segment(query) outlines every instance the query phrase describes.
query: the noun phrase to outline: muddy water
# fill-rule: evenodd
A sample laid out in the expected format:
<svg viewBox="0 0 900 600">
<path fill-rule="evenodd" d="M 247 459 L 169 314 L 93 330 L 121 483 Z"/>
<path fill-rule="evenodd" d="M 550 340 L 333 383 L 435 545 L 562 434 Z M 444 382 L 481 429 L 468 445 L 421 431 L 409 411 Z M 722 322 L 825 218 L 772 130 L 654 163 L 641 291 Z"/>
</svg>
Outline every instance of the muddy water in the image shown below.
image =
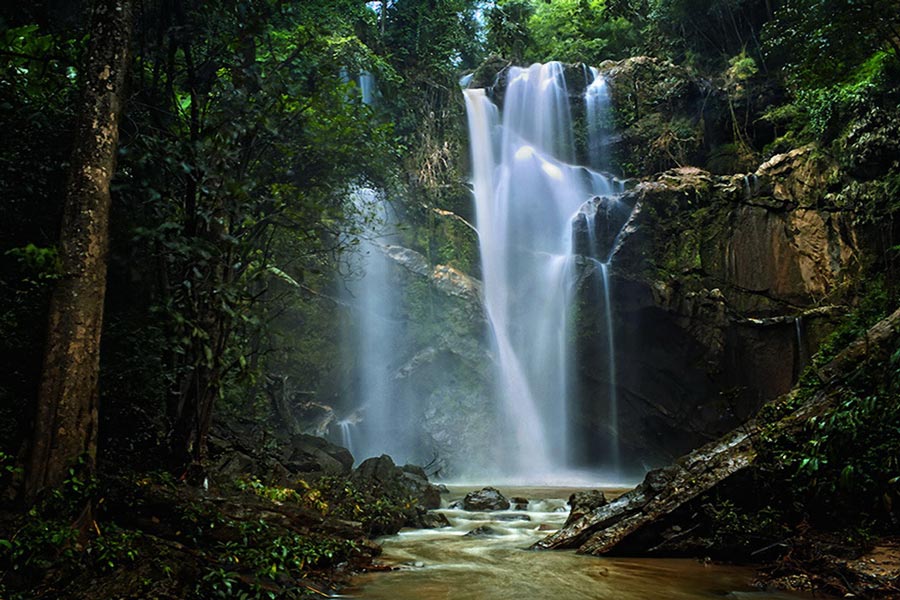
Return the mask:
<svg viewBox="0 0 900 600">
<path fill-rule="evenodd" d="M 573 490 L 556 488 L 521 488 L 505 487 L 500 490 L 508 497 L 521 496 L 529 499 L 528 510 L 479 513 L 447 509 L 441 509 L 453 526 L 435 530 L 411 530 L 380 540 L 385 551 L 379 562 L 397 567 L 395 571 L 361 575 L 343 597 L 370 600 L 653 600 L 745 599 L 768 600 L 797 598 L 801 596 L 756 591 L 751 586 L 753 569 L 703 564 L 693 559 L 629 559 L 588 557 L 569 552 L 531 552 L 527 547 L 563 524 L 567 515 L 566 499 Z M 473 488 L 455 488 L 444 499 L 459 499 Z M 466 534 L 483 525 L 493 530 L 489 536 L 474 536 Z M 616 496 L 623 490 L 606 490 L 608 498 Z"/>
</svg>

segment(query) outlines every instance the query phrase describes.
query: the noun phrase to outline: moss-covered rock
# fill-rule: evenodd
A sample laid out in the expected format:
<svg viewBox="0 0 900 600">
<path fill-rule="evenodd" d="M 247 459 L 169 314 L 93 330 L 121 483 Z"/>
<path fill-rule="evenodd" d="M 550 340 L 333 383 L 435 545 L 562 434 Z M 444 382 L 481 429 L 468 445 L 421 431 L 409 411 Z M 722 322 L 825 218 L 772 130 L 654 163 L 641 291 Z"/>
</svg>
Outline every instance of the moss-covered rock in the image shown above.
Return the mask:
<svg viewBox="0 0 900 600">
<path fill-rule="evenodd" d="M 707 121 L 718 121 L 715 111 L 719 108 L 715 91 L 709 84 L 694 77 L 686 70 L 662 59 L 642 56 L 629 58 L 615 63 L 605 63 L 600 69 L 608 84 L 617 127 L 620 132 L 612 147 L 613 169 L 627 176 L 651 173 L 684 164 L 705 164 L 704 150 L 709 144 L 707 133 Z"/>
</svg>

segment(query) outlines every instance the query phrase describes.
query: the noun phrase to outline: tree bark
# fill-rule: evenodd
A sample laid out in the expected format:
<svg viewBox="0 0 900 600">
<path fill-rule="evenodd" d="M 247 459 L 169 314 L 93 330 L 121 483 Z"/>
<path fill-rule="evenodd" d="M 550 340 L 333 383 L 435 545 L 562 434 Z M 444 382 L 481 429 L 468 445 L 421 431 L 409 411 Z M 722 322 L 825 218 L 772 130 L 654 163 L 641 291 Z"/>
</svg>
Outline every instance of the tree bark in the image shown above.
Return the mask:
<svg viewBox="0 0 900 600">
<path fill-rule="evenodd" d="M 33 502 L 45 491 L 59 486 L 64 480 L 70 466 L 83 456 L 88 470 L 94 467 L 97 447 L 99 350 L 106 283 L 111 180 L 115 170 L 118 141 L 118 120 L 121 113 L 132 26 L 132 0 L 96 0 L 93 10 L 88 50 L 83 101 L 77 122 L 60 235 L 60 252 L 63 271 L 51 295 L 44 362 L 23 495 L 27 501 Z"/>
</svg>

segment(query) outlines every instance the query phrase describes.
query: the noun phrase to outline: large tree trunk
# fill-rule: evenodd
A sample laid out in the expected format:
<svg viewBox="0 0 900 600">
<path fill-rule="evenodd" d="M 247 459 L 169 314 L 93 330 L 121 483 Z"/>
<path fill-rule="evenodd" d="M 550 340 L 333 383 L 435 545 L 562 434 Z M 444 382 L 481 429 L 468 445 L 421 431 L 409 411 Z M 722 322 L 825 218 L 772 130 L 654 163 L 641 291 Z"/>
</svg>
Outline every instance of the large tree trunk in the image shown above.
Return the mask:
<svg viewBox="0 0 900 600">
<path fill-rule="evenodd" d="M 87 58 L 83 104 L 78 117 L 60 237 L 60 250 L 63 272 L 51 296 L 44 363 L 24 490 L 26 500 L 33 501 L 44 491 L 60 486 L 72 464 L 84 455 L 89 469 L 94 465 L 97 444 L 99 347 L 106 281 L 111 178 L 114 174 L 118 141 L 118 123 L 127 68 L 132 24 L 131 0 L 95 0 Z"/>
</svg>

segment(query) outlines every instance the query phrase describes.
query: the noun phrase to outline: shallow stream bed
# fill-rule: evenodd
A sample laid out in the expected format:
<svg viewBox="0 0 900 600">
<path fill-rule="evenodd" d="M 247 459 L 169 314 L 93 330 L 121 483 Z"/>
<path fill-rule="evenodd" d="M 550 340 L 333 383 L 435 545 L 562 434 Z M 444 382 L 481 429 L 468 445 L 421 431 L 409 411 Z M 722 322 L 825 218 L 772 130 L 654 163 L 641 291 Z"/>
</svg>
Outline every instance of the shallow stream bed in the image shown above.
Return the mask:
<svg viewBox="0 0 900 600">
<path fill-rule="evenodd" d="M 470 512 L 445 508 L 440 511 L 447 516 L 452 526 L 433 530 L 411 530 L 379 540 L 385 549 L 379 563 L 398 567 L 394 571 L 370 573 L 359 577 L 343 597 L 373 600 L 522 600 L 540 599 L 567 600 L 691 600 L 723 598 L 765 600 L 784 600 L 807 597 L 773 592 L 761 592 L 752 588 L 753 568 L 706 564 L 692 559 L 630 559 L 581 556 L 569 551 L 541 552 L 527 551 L 529 546 L 563 524 L 567 516 L 566 498 L 575 490 L 570 488 L 543 488 L 499 487 L 506 497 L 529 498 L 528 511 Z M 477 488 L 453 486 L 445 499 L 454 500 Z M 465 535 L 480 527 L 490 527 L 491 535 Z M 605 490 L 608 498 L 615 497 L 625 490 Z"/>
</svg>

